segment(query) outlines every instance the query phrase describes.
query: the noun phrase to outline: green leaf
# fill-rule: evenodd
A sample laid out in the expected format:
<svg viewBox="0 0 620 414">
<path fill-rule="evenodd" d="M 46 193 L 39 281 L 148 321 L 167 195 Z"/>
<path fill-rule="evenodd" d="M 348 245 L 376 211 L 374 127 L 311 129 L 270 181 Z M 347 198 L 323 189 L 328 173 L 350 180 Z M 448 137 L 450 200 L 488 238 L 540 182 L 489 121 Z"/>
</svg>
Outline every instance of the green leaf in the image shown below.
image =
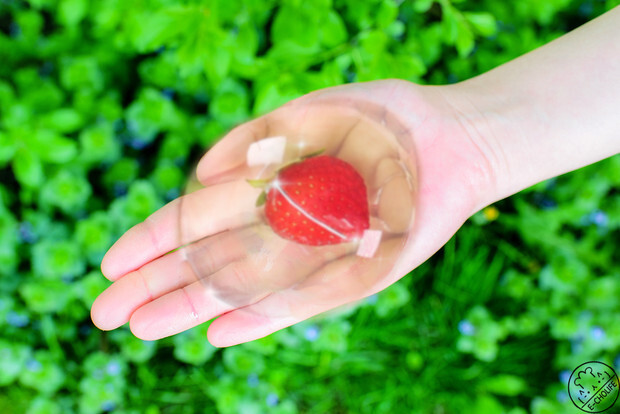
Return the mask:
<svg viewBox="0 0 620 414">
<path fill-rule="evenodd" d="M 41 190 L 42 204 L 48 204 L 57 207 L 66 214 L 77 213 L 86 208 L 86 203 L 92 192 L 90 184 L 84 176 L 65 169 L 61 169 L 47 181 L 46 181 Z"/>
<path fill-rule="evenodd" d="M 31 139 L 33 149 L 42 161 L 53 163 L 66 163 L 75 158 L 78 152 L 77 143 L 73 140 L 46 129 L 37 129 L 34 133 Z"/>
<path fill-rule="evenodd" d="M 70 108 L 62 108 L 54 111 L 45 116 L 42 121 L 43 126 L 59 133 L 69 133 L 74 132 L 81 128 L 84 122 L 82 115 L 74 109 Z"/>
<path fill-rule="evenodd" d="M 10 342 L 0 338 L 0 386 L 5 386 L 10 384 L 18 377 L 30 355 L 30 348 L 26 345 L 12 341 Z"/>
<path fill-rule="evenodd" d="M 504 408 L 501 403 L 490 395 L 483 394 L 477 396 L 473 405 L 469 406 L 464 410 L 464 414 L 492 413 L 505 413 Z"/>
<path fill-rule="evenodd" d="M 58 280 L 45 280 L 41 281 L 33 281 L 20 285 L 19 292 L 30 310 L 39 313 L 51 313 L 59 311 L 65 307 L 70 298 L 70 294 L 66 284 Z"/>
<path fill-rule="evenodd" d="M 335 12 L 330 10 L 319 27 L 319 33 L 322 44 L 328 47 L 334 47 L 346 42 L 348 35 L 345 24 L 340 15 Z"/>
<path fill-rule="evenodd" d="M 84 259 L 77 243 L 67 240 L 47 240 L 45 239 L 38 242 L 33 246 L 32 253 L 32 265 L 34 276 L 46 279 L 71 278 L 75 277 L 83 273 L 85 269 Z"/>
<path fill-rule="evenodd" d="M 459 20 L 460 12 L 451 5 L 446 3 L 442 3 L 442 19 L 441 23 L 442 29 L 442 36 L 445 43 L 451 45 L 455 44 L 459 33 Z"/>
<path fill-rule="evenodd" d="M 13 160 L 13 171 L 18 182 L 26 187 L 37 188 L 44 180 L 43 169 L 40 158 L 33 152 L 25 148 L 22 148 L 17 151 Z"/>
<path fill-rule="evenodd" d="M 318 156 L 324 153 L 326 149 L 324 148 L 322 148 L 304 155 L 301 158 L 301 160 L 303 160 L 314 157 Z"/>
<path fill-rule="evenodd" d="M 163 9 L 153 13 L 141 13 L 134 15 L 131 21 L 132 27 L 131 40 L 135 48 L 140 52 L 147 52 L 165 45 L 171 41 L 184 31 L 191 32 L 192 29 L 196 30 L 195 23 L 186 21 L 182 21 L 183 15 L 168 13 Z M 186 9 L 180 9 L 181 13 Z"/>
<path fill-rule="evenodd" d="M 240 26 L 234 41 L 234 46 L 228 51 L 232 52 L 236 64 L 249 65 L 253 64 L 259 47 L 259 41 L 257 29 L 252 22 L 248 22 Z M 235 64 L 230 69 L 235 72 Z"/>
<path fill-rule="evenodd" d="M 230 71 L 232 59 L 232 55 L 231 50 L 223 45 L 211 47 L 209 52 L 204 54 L 204 68 L 210 82 L 214 85 L 218 85 L 226 78 Z"/>
<path fill-rule="evenodd" d="M 36 88 L 30 89 L 23 94 L 21 101 L 34 112 L 35 111 L 43 113 L 57 108 L 61 106 L 65 97 L 63 91 L 51 80 L 36 83 Z"/>
<path fill-rule="evenodd" d="M 63 408 L 61 404 L 57 401 L 48 398 L 43 396 L 36 396 L 31 402 L 26 413 L 27 414 L 60 414 L 63 412 Z"/>
<path fill-rule="evenodd" d="M 127 205 L 127 213 L 132 217 L 140 221 L 144 220 L 157 209 L 163 205 L 161 198 L 157 194 L 151 183 L 145 180 L 138 180 L 133 183 L 130 188 L 126 199 Z"/>
<path fill-rule="evenodd" d="M 345 320 L 335 320 L 324 325 L 321 330 L 318 339 L 312 343 L 312 348 L 315 350 L 323 350 L 332 352 L 336 354 L 342 354 L 346 352 L 348 348 L 348 335 L 351 330 L 351 326 L 349 322 Z"/>
<path fill-rule="evenodd" d="M 60 366 L 53 358 L 49 352 L 45 351 L 35 351 L 33 358 L 26 362 L 26 368 L 20 374 L 19 380 L 22 385 L 35 389 L 41 393 L 49 395 L 54 393 L 63 385 L 66 376 L 64 371 Z"/>
<path fill-rule="evenodd" d="M 411 295 L 404 283 L 396 283 L 378 294 L 378 298 L 376 304 L 373 306 L 378 317 L 382 318 L 387 316 L 409 302 Z"/>
<path fill-rule="evenodd" d="M 260 194 L 256 201 L 255 205 L 256 207 L 260 207 L 264 205 L 266 202 L 266 192 L 264 191 L 260 193 Z"/>
<path fill-rule="evenodd" d="M 110 284 L 100 271 L 96 270 L 90 272 L 81 278 L 72 285 L 74 296 L 82 301 L 86 308 L 91 308 L 94 301 Z"/>
<path fill-rule="evenodd" d="M 228 371 L 240 375 L 245 375 L 254 374 L 259 375 L 265 370 L 265 364 L 264 357 L 260 354 L 252 352 L 242 347 L 231 347 L 225 349 L 223 352 L 223 359 L 224 365 Z"/>
<path fill-rule="evenodd" d="M 257 115 L 262 115 L 284 104 L 289 101 L 302 95 L 300 88 L 295 83 L 293 78 L 286 76 L 280 76 L 277 81 L 265 82 L 261 84 L 255 92 L 255 97 L 253 113 Z"/>
<path fill-rule="evenodd" d="M 162 143 L 158 155 L 159 162 L 171 162 L 177 165 L 181 165 L 186 161 L 192 144 L 192 140 L 178 134 L 170 133 L 172 134 L 167 134 Z"/>
<path fill-rule="evenodd" d="M 0 80 L 0 115 L 3 109 L 3 108 L 7 108 L 11 106 L 15 100 L 15 93 L 12 88 L 10 84 L 4 81 Z"/>
<path fill-rule="evenodd" d="M 96 91 L 102 90 L 104 86 L 104 76 L 99 64 L 94 56 L 80 56 L 72 57 L 62 58 L 60 62 L 60 80 L 63 87 L 70 91 L 77 91 L 81 89 L 90 89 Z"/>
<path fill-rule="evenodd" d="M 497 31 L 497 23 L 494 16 L 487 12 L 464 12 L 463 15 L 470 24 L 479 35 L 486 37 L 494 35 Z"/>
<path fill-rule="evenodd" d="M 163 162 L 156 167 L 151 176 L 152 181 L 155 187 L 161 195 L 168 199 L 172 199 L 179 196 L 185 177 L 181 169 L 175 165 L 169 162 Z"/>
<path fill-rule="evenodd" d="M 319 27 L 317 19 L 317 14 L 318 10 L 310 7 L 303 8 L 297 8 L 286 5 L 278 10 L 271 28 L 271 40 L 276 45 L 283 43 L 291 42 L 309 51 L 316 51 L 320 48 L 317 41 L 319 38 Z"/>
<path fill-rule="evenodd" d="M 240 83 L 227 78 L 219 87 L 209 107 L 209 112 L 216 119 L 226 125 L 231 125 L 246 120 L 249 115 L 249 98 L 247 89 Z"/>
<path fill-rule="evenodd" d="M 145 341 L 136 337 L 126 330 L 118 330 L 113 333 L 113 337 L 112 339 L 120 345 L 121 354 L 129 361 L 139 364 L 144 363 L 153 357 L 157 349 L 157 341 Z"/>
<path fill-rule="evenodd" d="M 455 44 L 458 53 L 461 58 L 467 57 L 471 52 L 475 46 L 474 35 L 470 27 L 460 15 L 457 21 L 457 36 Z"/>
<path fill-rule="evenodd" d="M 481 384 L 481 387 L 485 390 L 494 394 L 513 397 L 521 394 L 527 390 L 528 382 L 522 378 L 512 375 L 505 374 L 501 375 L 496 375 L 492 377 L 484 379 Z"/>
<path fill-rule="evenodd" d="M 119 406 L 123 401 L 125 392 L 127 388 L 126 374 L 127 370 L 127 363 L 120 355 L 112 353 L 104 353 L 100 351 L 95 351 L 90 354 L 81 365 L 84 373 L 80 381 L 76 391 L 80 392 L 79 405 L 79 412 L 96 414 L 101 413 L 106 405 Z"/>
<path fill-rule="evenodd" d="M 387 36 L 383 31 L 377 30 L 373 30 L 371 31 L 365 32 L 359 36 L 360 45 L 364 52 L 372 56 L 376 57 L 382 55 L 385 51 L 389 42 L 389 38 Z"/>
<path fill-rule="evenodd" d="M 74 26 L 78 24 L 86 16 L 88 8 L 87 0 L 60 0 L 60 4 L 58 6 L 58 14 L 60 22 L 68 26 Z"/>
<path fill-rule="evenodd" d="M 260 179 L 246 179 L 246 183 L 247 181 L 252 187 L 257 188 L 265 188 L 267 184 L 268 184 L 270 180 Z"/>
<path fill-rule="evenodd" d="M 125 189 L 137 178 L 139 171 L 139 166 L 136 159 L 128 158 L 124 158 L 115 163 L 106 171 L 105 171 L 103 180 L 105 185 L 111 190 L 116 190 Z"/>
<path fill-rule="evenodd" d="M 399 78 L 415 81 L 419 80 L 421 76 L 427 72 L 427 68 L 421 57 L 414 55 L 397 55 L 392 57 L 391 62 L 393 66 L 392 70 L 394 74 L 393 76 Z"/>
<path fill-rule="evenodd" d="M 195 365 L 203 365 L 213 357 L 217 349 L 208 342 L 206 334 L 209 324 L 205 323 L 187 331 L 177 335 L 173 338 L 174 348 L 174 357 L 179 361 Z"/>
<path fill-rule="evenodd" d="M 7 163 L 11 161 L 17 151 L 17 146 L 15 142 L 12 137 L 8 134 L 0 130 L 0 169 L 7 165 Z"/>
<path fill-rule="evenodd" d="M 110 163 L 118 160 L 121 155 L 121 143 L 115 136 L 112 125 L 108 123 L 101 123 L 82 131 L 79 136 L 80 152 L 80 160 L 89 163 Z"/>
<path fill-rule="evenodd" d="M 426 13 L 431 7 L 435 2 L 435 0 L 414 0 L 413 3 L 413 8 L 416 12 L 421 13 Z"/>
<path fill-rule="evenodd" d="M 133 102 L 126 111 L 126 115 L 127 128 L 135 138 L 145 144 L 151 143 L 159 131 L 167 131 L 181 128 L 183 120 L 180 115 L 177 109 L 171 101 L 163 97 L 161 93 L 156 90 L 151 88 L 147 88 L 140 92 L 138 99 Z"/>
<path fill-rule="evenodd" d="M 407 367 L 411 370 L 415 372 L 420 370 L 424 365 L 424 358 L 419 352 L 411 351 L 406 354 L 406 359 L 405 357 Z"/>
<path fill-rule="evenodd" d="M 398 6 L 394 0 L 383 0 L 381 3 L 375 16 L 377 28 L 386 29 L 397 18 L 399 10 Z"/>
<path fill-rule="evenodd" d="M 79 243 L 91 264 L 96 265 L 100 263 L 105 253 L 111 245 L 113 240 L 112 229 L 112 225 L 110 222 L 110 218 L 106 212 L 99 211 L 92 214 L 87 218 L 78 222 L 76 226 L 75 235 L 75 240 Z"/>
<path fill-rule="evenodd" d="M 19 261 L 19 257 L 17 249 L 18 239 L 18 224 L 12 213 L 0 204 L 0 274 L 10 274 L 15 271 L 16 268 Z"/>
</svg>

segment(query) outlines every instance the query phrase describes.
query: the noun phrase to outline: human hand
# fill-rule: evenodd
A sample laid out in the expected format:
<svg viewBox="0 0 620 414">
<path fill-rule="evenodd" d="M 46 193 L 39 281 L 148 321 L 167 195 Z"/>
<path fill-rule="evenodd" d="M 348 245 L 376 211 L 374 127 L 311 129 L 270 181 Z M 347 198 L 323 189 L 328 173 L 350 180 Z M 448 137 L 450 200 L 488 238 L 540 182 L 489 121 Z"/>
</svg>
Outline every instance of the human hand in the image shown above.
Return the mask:
<svg viewBox="0 0 620 414">
<path fill-rule="evenodd" d="M 228 346 L 256 339 L 338 306 L 369 296 L 389 286 L 428 258 L 446 242 L 469 216 L 486 204 L 494 184 L 492 148 L 467 122 L 468 117 L 457 109 L 449 87 L 420 86 L 396 79 L 335 87 L 314 92 L 291 102 L 273 112 L 234 129 L 204 156 L 197 167 L 197 176 L 206 187 L 173 201 L 125 233 L 107 253 L 102 263 L 103 274 L 114 283 L 97 298 L 92 308 L 92 320 L 102 330 L 114 329 L 129 321 L 132 332 L 139 338 L 153 340 L 178 333 L 215 318 L 208 331 L 209 341 L 216 346 Z M 288 159 L 319 149 L 325 149 L 352 164 L 369 185 L 369 195 L 377 196 L 370 227 L 383 229 L 384 237 L 375 255 L 370 258 L 356 256 L 357 242 L 315 247 L 298 244 L 275 235 L 265 223 L 255 203 L 260 191 L 247 184 L 246 179 L 272 175 L 274 167 L 248 166 L 245 157 L 250 143 L 272 136 L 292 137 L 292 142 L 306 146 L 288 145 L 286 155 Z"/>
</svg>

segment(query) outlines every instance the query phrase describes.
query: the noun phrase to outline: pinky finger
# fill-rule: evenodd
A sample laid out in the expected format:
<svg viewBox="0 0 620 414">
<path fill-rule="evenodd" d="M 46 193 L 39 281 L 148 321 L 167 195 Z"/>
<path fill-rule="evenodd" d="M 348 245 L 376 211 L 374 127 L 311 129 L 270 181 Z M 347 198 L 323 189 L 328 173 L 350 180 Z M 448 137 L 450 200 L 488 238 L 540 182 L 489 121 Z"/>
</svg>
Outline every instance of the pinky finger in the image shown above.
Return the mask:
<svg viewBox="0 0 620 414">
<path fill-rule="evenodd" d="M 382 261 L 368 261 L 351 254 L 327 265 L 296 287 L 274 293 L 249 306 L 238 308 L 221 316 L 212 322 L 208 331 L 209 342 L 218 347 L 226 347 L 258 339 L 324 312 L 361 299 L 383 289 L 395 281 L 389 271 L 393 264 Z M 396 240 L 390 240 L 380 248 L 388 251 L 395 248 L 401 243 Z"/>
</svg>

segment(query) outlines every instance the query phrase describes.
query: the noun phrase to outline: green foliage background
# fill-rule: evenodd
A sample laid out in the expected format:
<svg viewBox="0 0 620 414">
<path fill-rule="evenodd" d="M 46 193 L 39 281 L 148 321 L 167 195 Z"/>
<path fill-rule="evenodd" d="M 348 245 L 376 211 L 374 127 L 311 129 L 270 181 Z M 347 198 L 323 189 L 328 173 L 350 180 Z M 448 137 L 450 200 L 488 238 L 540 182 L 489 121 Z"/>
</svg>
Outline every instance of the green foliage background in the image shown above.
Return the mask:
<svg viewBox="0 0 620 414">
<path fill-rule="evenodd" d="M 569 372 L 583 362 L 597 358 L 620 369 L 620 248 L 620 160 L 618 156 L 531 188 L 475 215 L 435 257 L 386 291 L 352 307 L 297 325 L 261 340 L 219 351 L 205 342 L 206 326 L 157 342 L 138 341 L 126 328 L 103 334 L 90 324 L 89 305 L 108 284 L 98 270 L 103 253 L 125 230 L 180 193 L 193 161 L 229 128 L 309 91 L 347 82 L 396 77 L 422 83 L 451 83 L 476 75 L 543 44 L 619 4 L 617 0 L 426 0 L 404 1 L 380 0 L 223 0 L 203 1 L 153 0 L 0 0 L 0 413 L 213 413 L 575 413 L 565 390 Z"/>
</svg>

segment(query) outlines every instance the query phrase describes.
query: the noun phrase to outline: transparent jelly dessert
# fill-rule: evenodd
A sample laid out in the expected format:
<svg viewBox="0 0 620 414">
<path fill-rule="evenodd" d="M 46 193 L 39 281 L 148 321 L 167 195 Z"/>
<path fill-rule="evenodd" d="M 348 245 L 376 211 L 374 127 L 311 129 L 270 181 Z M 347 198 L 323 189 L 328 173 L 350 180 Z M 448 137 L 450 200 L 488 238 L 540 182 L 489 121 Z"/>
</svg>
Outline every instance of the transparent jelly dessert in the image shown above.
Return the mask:
<svg viewBox="0 0 620 414">
<path fill-rule="evenodd" d="M 396 118 L 379 106 L 332 99 L 304 102 L 302 110 L 294 104 L 285 106 L 270 114 L 236 128 L 208 153 L 199 168 L 214 168 L 213 176 L 207 179 L 206 186 L 197 187 L 181 198 L 178 221 L 181 252 L 191 267 L 204 300 L 217 301 L 220 313 L 240 308 L 274 317 L 295 317 L 328 307 L 333 303 L 346 303 L 372 294 L 390 272 L 404 247 L 414 223 L 417 181 L 414 149 L 407 132 Z M 266 306 L 249 306 L 263 301 Z"/>
</svg>

